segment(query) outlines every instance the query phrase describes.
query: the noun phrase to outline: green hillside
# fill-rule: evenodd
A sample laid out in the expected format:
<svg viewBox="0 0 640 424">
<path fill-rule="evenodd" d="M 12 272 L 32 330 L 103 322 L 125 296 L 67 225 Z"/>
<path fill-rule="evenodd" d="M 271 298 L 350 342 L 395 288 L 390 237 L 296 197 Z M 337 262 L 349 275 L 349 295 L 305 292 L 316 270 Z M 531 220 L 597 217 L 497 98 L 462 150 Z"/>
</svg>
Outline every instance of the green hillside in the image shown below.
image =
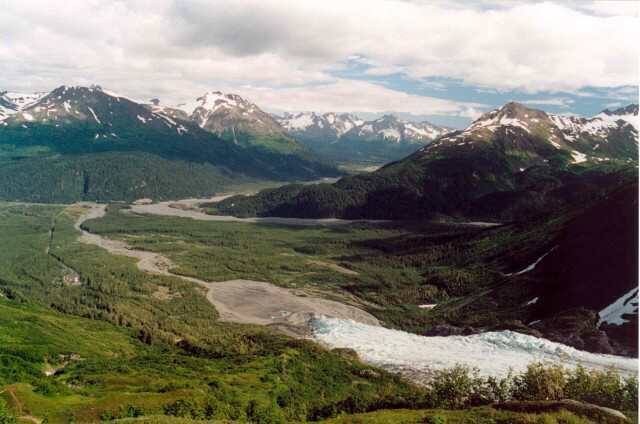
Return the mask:
<svg viewBox="0 0 640 424">
<path fill-rule="evenodd" d="M 194 123 L 152 112 L 145 106 L 121 97 L 115 97 L 96 88 L 62 86 L 45 96 L 34 105 L 7 118 L 0 127 L 0 199 L 66 202 L 91 199 L 112 200 L 131 200 L 142 197 L 171 198 L 210 195 L 223 189 L 229 181 L 270 180 L 304 180 L 340 175 L 335 168 L 318 160 L 298 145 L 285 150 L 279 142 L 263 137 L 259 140 L 249 134 L 238 143 L 204 130 Z"/>
</svg>

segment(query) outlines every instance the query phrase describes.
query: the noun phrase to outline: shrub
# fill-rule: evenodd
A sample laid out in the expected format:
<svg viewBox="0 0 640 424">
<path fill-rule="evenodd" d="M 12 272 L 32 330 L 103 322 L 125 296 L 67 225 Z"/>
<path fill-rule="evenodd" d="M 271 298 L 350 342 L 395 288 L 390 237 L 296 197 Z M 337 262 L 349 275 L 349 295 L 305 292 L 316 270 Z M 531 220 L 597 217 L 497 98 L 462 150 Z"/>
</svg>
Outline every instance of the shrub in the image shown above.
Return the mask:
<svg viewBox="0 0 640 424">
<path fill-rule="evenodd" d="M 119 414 L 118 418 L 131 418 L 140 417 L 144 416 L 144 411 L 141 407 L 132 405 L 126 405 L 121 408 Z"/>
<path fill-rule="evenodd" d="M 164 413 L 168 415 L 185 418 L 204 418 L 205 414 L 204 410 L 192 399 L 178 399 L 174 403 L 164 406 Z"/>
<path fill-rule="evenodd" d="M 574 370 L 567 369 L 559 365 L 539 363 L 531 363 L 524 372 L 515 376 L 509 375 L 502 379 L 479 376 L 478 370 L 459 365 L 447 370 L 436 371 L 427 386 L 427 390 L 430 397 L 430 406 L 437 408 L 460 409 L 474 406 L 505 402 L 510 400 L 533 401 L 559 400 L 569 398 L 575 400 L 625 411 L 636 411 L 638 407 L 638 380 L 634 377 L 624 379 L 614 370 L 588 370 L 580 366 Z"/>
<path fill-rule="evenodd" d="M 519 375 L 514 378 L 514 390 L 513 395 L 515 399 L 522 400 L 559 400 L 565 397 L 565 390 L 567 375 L 566 370 L 560 365 L 537 363 L 531 363 L 523 374 Z"/>
<path fill-rule="evenodd" d="M 432 415 L 425 418 L 423 422 L 426 424 L 447 424 L 447 418 L 443 416 L 438 414 L 436 415 Z"/>
<path fill-rule="evenodd" d="M 486 404 L 508 400 L 511 398 L 511 375 L 503 379 L 499 379 L 492 377 L 484 378 L 479 376 L 479 371 L 462 365 L 458 365 L 450 369 L 437 371 L 428 387 L 434 407 L 452 408 L 456 409 Z"/>
<path fill-rule="evenodd" d="M 612 369 L 603 371 L 595 370 L 588 370 L 580 366 L 576 370 L 569 374 L 566 387 L 566 396 L 573 399 L 623 410 L 635 410 L 637 407 L 637 381 L 634 377 L 624 381 L 619 374 Z"/>
<path fill-rule="evenodd" d="M 247 406 L 246 411 L 247 418 L 253 423 L 260 424 L 284 424 L 288 422 L 282 410 L 274 403 L 261 402 L 254 400 L 250 400 Z"/>
<path fill-rule="evenodd" d="M 6 407 L 6 405 L 3 399 L 0 399 L 0 424 L 16 424 L 17 422 L 16 418 L 12 415 L 10 415 Z"/>
</svg>

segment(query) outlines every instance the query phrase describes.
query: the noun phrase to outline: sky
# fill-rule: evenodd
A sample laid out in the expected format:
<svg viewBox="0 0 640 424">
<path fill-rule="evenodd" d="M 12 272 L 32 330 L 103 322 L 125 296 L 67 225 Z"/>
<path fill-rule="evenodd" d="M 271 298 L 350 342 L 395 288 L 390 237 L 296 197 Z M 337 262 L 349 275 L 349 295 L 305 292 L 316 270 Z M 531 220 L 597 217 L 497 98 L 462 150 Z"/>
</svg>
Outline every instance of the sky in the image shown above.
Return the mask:
<svg viewBox="0 0 640 424">
<path fill-rule="evenodd" d="M 97 85 L 143 101 L 154 97 L 169 105 L 195 99 L 204 92 L 218 90 L 242 95 L 270 112 L 297 111 L 354 112 L 368 119 L 386 113 L 462 128 L 481 114 L 512 100 L 555 113 L 591 116 L 604 109 L 638 102 L 640 39 L 640 1 L 543 1 L 295 0 L 63 0 L 0 1 L 0 90 L 24 92 L 47 91 L 61 85 Z"/>
</svg>

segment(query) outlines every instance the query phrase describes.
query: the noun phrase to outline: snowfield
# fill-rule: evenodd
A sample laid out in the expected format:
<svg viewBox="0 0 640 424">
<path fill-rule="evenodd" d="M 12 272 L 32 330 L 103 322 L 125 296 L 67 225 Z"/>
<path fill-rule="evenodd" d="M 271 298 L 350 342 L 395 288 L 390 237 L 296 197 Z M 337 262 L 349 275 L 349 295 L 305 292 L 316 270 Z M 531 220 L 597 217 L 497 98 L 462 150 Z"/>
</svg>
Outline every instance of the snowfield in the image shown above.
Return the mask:
<svg viewBox="0 0 640 424">
<path fill-rule="evenodd" d="M 624 375 L 636 375 L 638 371 L 638 359 L 584 352 L 571 347 L 547 340 L 510 331 L 491 332 L 469 336 L 427 337 L 335 318 L 320 317 L 312 321 L 313 339 L 330 348 L 350 348 L 356 351 L 363 361 L 391 371 L 399 372 L 418 380 L 425 380 L 433 370 L 450 368 L 458 364 L 462 364 L 478 368 L 481 375 L 500 377 L 506 376 L 510 370 L 521 373 L 531 362 L 542 361 L 559 364 L 572 368 L 580 364 L 585 367 L 599 369 L 614 368 Z"/>
<path fill-rule="evenodd" d="M 635 287 L 601 311 L 599 313 L 599 317 L 598 328 L 602 323 L 606 323 L 616 325 L 621 325 L 629 321 L 623 317 L 626 315 L 638 315 L 638 307 L 639 305 L 638 296 L 639 288 Z"/>
</svg>

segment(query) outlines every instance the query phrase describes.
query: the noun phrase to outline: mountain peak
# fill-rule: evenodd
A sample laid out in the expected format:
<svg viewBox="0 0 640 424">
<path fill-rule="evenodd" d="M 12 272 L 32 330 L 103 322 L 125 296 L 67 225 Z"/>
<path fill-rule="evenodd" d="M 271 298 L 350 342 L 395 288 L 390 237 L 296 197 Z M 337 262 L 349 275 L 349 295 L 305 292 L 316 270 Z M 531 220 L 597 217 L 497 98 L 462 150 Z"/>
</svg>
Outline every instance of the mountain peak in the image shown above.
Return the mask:
<svg viewBox="0 0 640 424">
<path fill-rule="evenodd" d="M 316 136 L 327 140 L 334 141 L 353 128 L 360 125 L 364 122 L 355 115 L 347 113 L 326 112 L 322 114 L 314 112 L 301 112 L 293 114 L 291 113 L 286 113 L 281 117 L 276 118 L 281 126 L 287 130 L 298 135 L 302 132 L 311 132 Z"/>
<path fill-rule="evenodd" d="M 95 127 L 94 139 L 113 138 L 119 138 L 121 134 L 128 132 L 131 128 L 142 126 L 155 130 L 160 128 L 164 131 L 175 131 L 179 135 L 186 133 L 188 129 L 165 114 L 157 113 L 139 102 L 106 90 L 97 85 L 85 86 L 71 86 L 63 85 L 56 88 L 46 95 L 37 96 L 35 101 L 31 101 L 15 109 L 13 113 L 4 117 L 0 116 L 3 122 L 3 126 L 21 126 L 26 128 L 32 125 L 44 124 L 58 127 L 70 125 L 81 122 L 88 127 Z"/>
<path fill-rule="evenodd" d="M 606 109 L 601 113 L 610 116 L 615 115 L 638 115 L 639 108 L 638 104 L 630 104 L 628 105 L 614 110 Z"/>
<path fill-rule="evenodd" d="M 184 110 L 189 114 L 191 119 L 198 123 L 201 128 L 219 134 L 229 131 L 235 134 L 237 130 L 258 135 L 284 135 L 284 131 L 273 117 L 263 111 L 255 104 L 236 94 L 217 91 L 210 91 L 197 98 L 195 103 L 183 105 Z"/>
<path fill-rule="evenodd" d="M 475 131 L 487 131 L 494 132 L 498 127 L 505 126 L 518 127 L 528 132 L 530 131 L 532 127 L 542 125 L 550 122 L 549 116 L 543 111 L 529 108 L 520 103 L 512 101 L 507 103 L 500 107 L 484 114 L 470 125 L 463 133 Z"/>
<path fill-rule="evenodd" d="M 384 115 L 376 119 L 375 121 L 380 122 L 391 122 L 395 123 L 397 122 L 401 122 L 402 120 L 395 115 L 393 114 L 384 114 Z"/>
</svg>

